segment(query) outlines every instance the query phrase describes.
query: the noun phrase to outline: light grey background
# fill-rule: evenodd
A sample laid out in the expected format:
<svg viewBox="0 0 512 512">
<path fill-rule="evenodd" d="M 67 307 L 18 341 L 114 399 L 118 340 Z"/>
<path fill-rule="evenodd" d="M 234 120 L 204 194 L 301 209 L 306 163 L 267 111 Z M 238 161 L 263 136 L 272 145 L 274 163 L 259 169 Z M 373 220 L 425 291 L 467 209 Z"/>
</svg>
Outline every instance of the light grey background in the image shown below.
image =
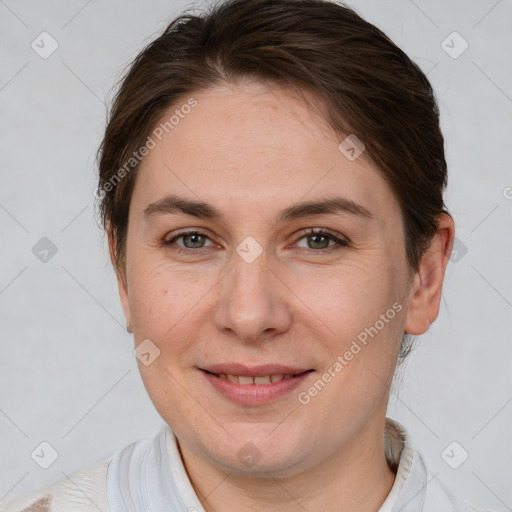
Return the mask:
<svg viewBox="0 0 512 512">
<path fill-rule="evenodd" d="M 0 268 L 1 357 L 0 362 L 0 500 L 65 477 L 76 469 L 102 459 L 141 437 L 152 436 L 163 424 L 147 396 L 137 370 L 131 335 L 127 334 L 105 240 L 94 217 L 95 153 L 104 129 L 106 107 L 123 67 L 183 9 L 194 4 L 175 1 L 0 0 L 0 107 L 1 111 Z M 421 66 L 437 90 L 451 178 L 446 200 L 456 222 L 459 250 L 448 267 L 440 316 L 427 334 L 417 339 L 418 347 L 410 357 L 397 395 L 392 395 L 388 415 L 404 423 L 433 473 L 465 498 L 498 511 L 512 510 L 512 346 L 511 342 L 512 312 L 512 175 L 510 171 L 512 120 L 512 4 L 511 0 L 408 0 L 350 2 L 363 16 L 381 28 Z M 43 440 L 49 442 L 60 455 L 54 464 L 44 471 L 30 456 Z M 45 60 L 31 48 L 31 42 L 46 30 L 58 43 L 58 49 Z M 470 454 L 458 469 L 452 469 L 440 454 L 454 440 Z M 44 236 L 57 246 L 57 253 L 44 264 L 32 253 L 32 247 Z M 458 58 L 452 58 L 465 44 L 455 31 L 470 45 Z M 463 448 L 456 447 L 450 460 L 460 458 Z"/>
</svg>

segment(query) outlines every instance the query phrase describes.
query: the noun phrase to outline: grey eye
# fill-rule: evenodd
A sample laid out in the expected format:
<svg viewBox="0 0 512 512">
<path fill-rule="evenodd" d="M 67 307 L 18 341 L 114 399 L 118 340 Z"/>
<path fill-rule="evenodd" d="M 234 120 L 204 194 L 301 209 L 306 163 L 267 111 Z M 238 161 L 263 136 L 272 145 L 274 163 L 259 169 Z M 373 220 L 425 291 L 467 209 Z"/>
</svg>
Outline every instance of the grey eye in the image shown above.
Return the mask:
<svg viewBox="0 0 512 512">
<path fill-rule="evenodd" d="M 179 235 L 178 240 L 179 238 L 183 239 L 184 247 L 193 249 L 196 248 L 200 248 L 204 247 L 207 237 L 201 234 L 197 233 L 192 233 L 188 234 Z"/>
</svg>

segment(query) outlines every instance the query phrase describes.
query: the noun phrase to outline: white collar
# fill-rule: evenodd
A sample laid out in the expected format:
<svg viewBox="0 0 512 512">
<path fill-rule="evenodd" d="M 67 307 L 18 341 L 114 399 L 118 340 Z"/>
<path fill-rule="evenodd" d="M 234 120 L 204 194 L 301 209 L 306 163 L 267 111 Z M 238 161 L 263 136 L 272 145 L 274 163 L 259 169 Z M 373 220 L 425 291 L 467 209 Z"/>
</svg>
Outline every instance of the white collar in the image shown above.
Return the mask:
<svg viewBox="0 0 512 512">
<path fill-rule="evenodd" d="M 170 510 L 177 512 L 205 512 L 191 484 L 181 458 L 176 439 L 170 427 L 166 426 L 152 439 L 144 439 L 130 445 L 114 456 L 109 465 L 107 476 L 107 496 L 111 512 L 141 511 L 162 512 Z M 465 502 L 457 498 L 439 482 L 429 475 L 421 455 L 415 451 L 404 427 L 396 421 L 386 418 L 385 435 L 385 447 L 386 457 L 390 466 L 396 470 L 396 477 L 391 490 L 378 512 L 431 512 L 438 512 L 435 507 L 442 506 L 443 512 L 454 511 L 472 511 Z"/>
<path fill-rule="evenodd" d="M 406 512 L 423 510 L 428 484 L 427 471 L 423 459 L 414 449 L 404 427 L 399 423 L 386 417 L 385 434 L 385 450 L 388 463 L 396 472 L 395 481 L 387 497 L 377 512 L 393 512 L 397 511 Z"/>
</svg>

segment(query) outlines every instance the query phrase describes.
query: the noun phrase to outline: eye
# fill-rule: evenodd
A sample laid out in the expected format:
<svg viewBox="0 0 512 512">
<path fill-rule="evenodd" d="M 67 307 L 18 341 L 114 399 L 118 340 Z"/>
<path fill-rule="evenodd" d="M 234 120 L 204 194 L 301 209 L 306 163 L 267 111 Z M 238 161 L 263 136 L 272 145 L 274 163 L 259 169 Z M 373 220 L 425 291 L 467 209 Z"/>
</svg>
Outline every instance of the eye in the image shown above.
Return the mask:
<svg viewBox="0 0 512 512">
<path fill-rule="evenodd" d="M 207 235 L 198 231 L 187 231 L 176 235 L 169 240 L 164 240 L 163 245 L 167 246 L 171 246 L 176 245 L 175 249 L 179 252 L 183 252 L 187 253 L 196 251 L 199 249 L 210 247 L 214 245 L 208 237 Z M 181 239 L 184 245 L 177 244 L 176 242 Z M 210 245 L 205 245 L 206 241 L 210 241 Z"/>
<path fill-rule="evenodd" d="M 337 249 L 341 246 L 347 246 L 348 242 L 342 239 L 330 232 L 324 229 L 315 229 L 311 228 L 307 233 L 299 238 L 298 241 L 307 240 L 307 247 L 298 245 L 301 247 L 307 249 L 319 250 L 324 249 L 329 249 L 338 245 Z"/>
<path fill-rule="evenodd" d="M 343 246 L 348 246 L 348 242 L 344 240 L 327 230 L 311 228 L 297 240 L 297 245 L 303 249 L 316 251 L 317 252 L 322 252 L 326 249 L 330 250 L 337 249 Z M 180 253 L 186 253 L 190 254 L 199 252 L 200 250 L 215 246 L 206 234 L 199 231 L 186 231 L 175 235 L 171 239 L 162 241 L 162 245 L 170 247 Z M 305 247 L 298 244 L 302 240 L 307 240 L 307 246 Z M 181 244 L 177 243 L 181 239 Z"/>
</svg>

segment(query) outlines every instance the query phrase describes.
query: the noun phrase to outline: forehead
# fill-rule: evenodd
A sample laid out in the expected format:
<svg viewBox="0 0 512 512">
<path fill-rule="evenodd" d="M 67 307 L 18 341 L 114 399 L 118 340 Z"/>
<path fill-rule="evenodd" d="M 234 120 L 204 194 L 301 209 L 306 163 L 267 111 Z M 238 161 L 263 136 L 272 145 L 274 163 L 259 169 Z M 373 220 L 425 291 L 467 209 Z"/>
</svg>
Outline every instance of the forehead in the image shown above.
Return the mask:
<svg viewBox="0 0 512 512">
<path fill-rule="evenodd" d="M 291 90 L 254 83 L 221 86 L 185 97 L 168 110 L 156 126 L 161 140 L 153 135 L 155 146 L 140 164 L 133 200 L 149 203 L 168 193 L 177 193 L 213 202 L 224 201 L 220 207 L 243 203 L 249 208 L 263 206 L 270 209 L 284 206 L 290 202 L 336 193 L 378 209 L 396 205 L 391 191 L 378 171 L 364 154 L 351 162 L 338 148 L 343 138 L 335 134 L 312 103 L 306 103 Z M 190 104 L 196 104 L 193 108 L 182 108 Z"/>
</svg>

